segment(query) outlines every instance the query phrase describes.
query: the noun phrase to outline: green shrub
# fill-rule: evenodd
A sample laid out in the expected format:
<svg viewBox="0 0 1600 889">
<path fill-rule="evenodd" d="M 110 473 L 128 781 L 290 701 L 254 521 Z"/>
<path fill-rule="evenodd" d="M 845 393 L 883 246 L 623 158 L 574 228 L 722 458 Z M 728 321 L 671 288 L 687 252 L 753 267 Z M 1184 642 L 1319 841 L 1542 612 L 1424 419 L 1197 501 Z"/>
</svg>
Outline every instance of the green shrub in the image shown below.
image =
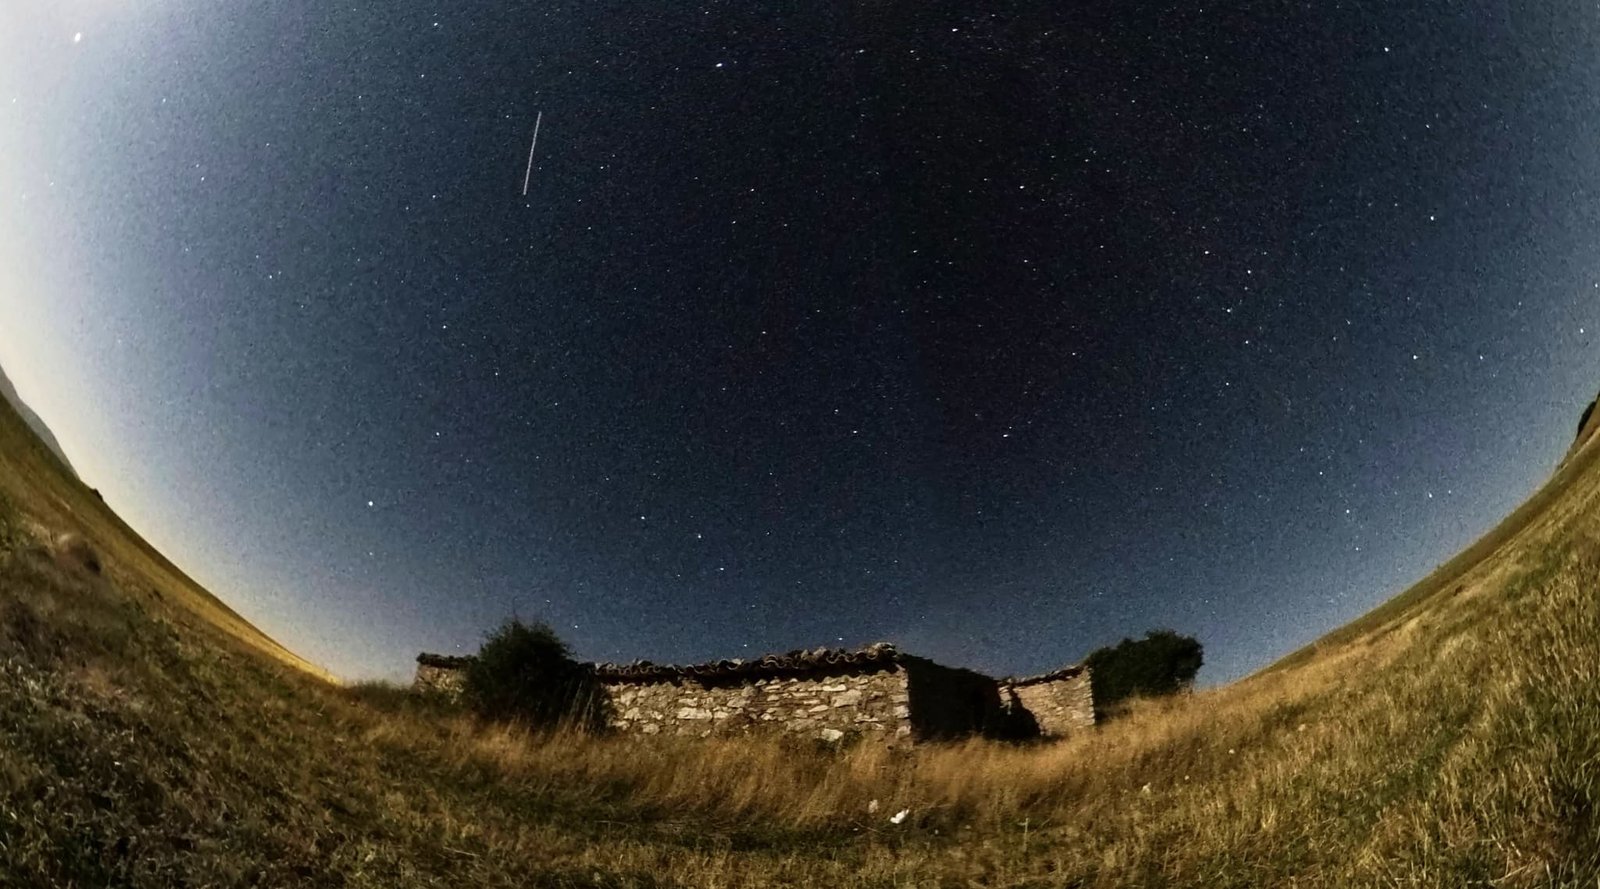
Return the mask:
<svg viewBox="0 0 1600 889">
<path fill-rule="evenodd" d="M 1097 719 L 1115 715 L 1118 704 L 1133 696 L 1153 697 L 1172 694 L 1190 687 L 1203 662 L 1203 648 L 1199 640 L 1168 630 L 1152 630 L 1141 640 L 1124 639 L 1114 647 L 1103 647 L 1091 653 L 1083 662 L 1091 669 L 1091 682 Z"/>
<path fill-rule="evenodd" d="M 480 715 L 490 719 L 519 722 L 535 728 L 575 727 L 592 730 L 605 726 L 604 696 L 589 666 L 575 662 L 566 646 L 548 625 L 541 622 L 527 624 L 512 618 L 488 635 L 476 657 L 466 666 L 462 696 L 465 703 Z"/>
</svg>

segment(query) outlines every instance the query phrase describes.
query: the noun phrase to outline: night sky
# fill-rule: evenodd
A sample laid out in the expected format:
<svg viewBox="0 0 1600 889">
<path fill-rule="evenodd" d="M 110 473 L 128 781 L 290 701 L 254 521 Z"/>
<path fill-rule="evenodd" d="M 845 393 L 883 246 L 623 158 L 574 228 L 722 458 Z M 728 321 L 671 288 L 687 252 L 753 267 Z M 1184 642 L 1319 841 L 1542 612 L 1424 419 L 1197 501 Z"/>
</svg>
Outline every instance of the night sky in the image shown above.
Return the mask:
<svg viewBox="0 0 1600 889">
<path fill-rule="evenodd" d="M 1487 530 L 1550 473 L 1600 381 L 1600 13 L 1590 4 L 1388 3 L 1021 3 L 997 15 L 945 0 L 786 4 L 593 2 L 316 4 L 13 0 L 0 7 L 0 361 L 92 485 L 166 553 L 273 636 L 344 676 L 406 676 L 417 650 L 468 651 L 506 615 L 546 619 L 587 659 L 685 661 L 887 639 L 940 660 L 999 673 L 1043 671 L 1155 626 L 1196 635 L 1207 647 L 1206 683 L 1239 677 L 1379 603 Z"/>
</svg>

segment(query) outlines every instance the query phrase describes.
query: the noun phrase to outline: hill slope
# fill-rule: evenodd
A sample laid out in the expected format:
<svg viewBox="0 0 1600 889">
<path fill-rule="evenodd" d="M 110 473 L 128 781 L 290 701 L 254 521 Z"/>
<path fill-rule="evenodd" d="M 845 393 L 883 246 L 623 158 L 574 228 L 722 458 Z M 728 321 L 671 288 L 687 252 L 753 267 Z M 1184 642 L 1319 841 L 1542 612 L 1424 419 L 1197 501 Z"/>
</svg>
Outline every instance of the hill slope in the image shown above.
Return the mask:
<svg viewBox="0 0 1600 889">
<path fill-rule="evenodd" d="M 123 522 L 95 493 L 74 476 L 66 475 L 64 461 L 58 462 L 54 451 L 34 435 L 25 418 L 0 401 L 0 503 L 8 503 L 19 516 L 14 529 L 21 539 L 44 544 L 59 533 L 74 533 L 87 539 L 107 557 L 108 577 L 124 594 L 135 599 L 145 596 L 188 611 L 270 657 L 325 678 L 326 671 L 299 658 L 265 635 L 176 567 Z"/>
<path fill-rule="evenodd" d="M 1587 444 L 1595 435 L 1596 431 L 1600 429 L 1600 413 L 1596 409 L 1600 404 L 1600 397 L 1586 407 L 1580 419 L 1576 437 L 1563 461 L 1569 460 Z"/>
<path fill-rule="evenodd" d="M 47 425 L 22 399 L 2 368 L 0 368 L 0 398 L 5 400 L 34 434 L 62 463 L 75 478 L 76 472 L 56 438 Z"/>
<path fill-rule="evenodd" d="M 1267 670 L 1233 685 L 1138 709 L 1132 717 L 1057 746 L 1013 747 L 977 742 L 892 755 L 869 745 L 841 752 L 771 743 L 533 737 L 476 722 L 438 702 L 380 687 L 341 689 L 314 678 L 233 625 L 224 611 L 167 594 L 151 578 L 159 563 L 97 524 L 105 571 L 40 545 L 30 527 L 81 520 L 75 488 L 11 435 L 0 442 L 0 654 L 0 885 L 591 886 L 595 887 L 738 886 L 1594 886 L 1600 865 L 1600 445 L 1587 445 L 1505 526 L 1395 602 Z"/>
</svg>

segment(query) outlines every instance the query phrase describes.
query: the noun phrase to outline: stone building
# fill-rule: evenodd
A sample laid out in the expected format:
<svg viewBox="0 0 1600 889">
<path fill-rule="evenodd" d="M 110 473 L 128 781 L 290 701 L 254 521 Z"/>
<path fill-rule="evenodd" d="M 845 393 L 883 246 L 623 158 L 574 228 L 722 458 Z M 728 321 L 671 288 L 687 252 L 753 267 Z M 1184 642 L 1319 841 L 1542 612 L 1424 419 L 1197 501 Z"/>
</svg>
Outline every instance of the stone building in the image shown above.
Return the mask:
<svg viewBox="0 0 1600 889">
<path fill-rule="evenodd" d="M 597 664 L 590 667 L 607 700 L 607 725 L 626 733 L 704 736 L 765 730 L 836 742 L 848 735 L 878 737 L 893 741 L 925 741 L 979 734 L 997 737 L 1061 736 L 1094 724 L 1087 668 L 1073 667 L 1026 679 L 997 680 L 974 671 L 946 667 L 880 643 L 856 651 L 821 649 L 769 656 L 754 660 L 723 660 L 699 665 Z M 419 654 L 415 687 L 454 694 L 460 690 L 462 669 L 471 659 Z"/>
<path fill-rule="evenodd" d="M 1077 665 L 1034 676 L 1001 680 L 999 685 L 1004 705 L 1019 711 L 1019 718 L 1032 718 L 1039 735 L 1048 738 L 1063 737 L 1093 726 L 1095 722 L 1093 697 L 1089 669 L 1085 666 Z"/>
<path fill-rule="evenodd" d="M 438 692 L 454 696 L 461 691 L 463 679 L 463 670 L 473 658 L 422 653 L 417 656 L 417 668 L 413 687 L 419 691 Z"/>
</svg>

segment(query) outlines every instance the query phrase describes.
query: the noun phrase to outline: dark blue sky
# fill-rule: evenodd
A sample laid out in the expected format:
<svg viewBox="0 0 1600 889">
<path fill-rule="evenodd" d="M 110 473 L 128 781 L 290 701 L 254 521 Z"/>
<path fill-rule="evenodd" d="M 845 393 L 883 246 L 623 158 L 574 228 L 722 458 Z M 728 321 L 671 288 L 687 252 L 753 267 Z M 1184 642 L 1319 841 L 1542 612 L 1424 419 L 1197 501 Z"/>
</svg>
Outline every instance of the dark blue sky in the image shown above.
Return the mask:
<svg viewBox="0 0 1600 889">
<path fill-rule="evenodd" d="M 995 16 L 948 2 L 839 5 L 576 3 L 342 6 L 25 0 L 0 10 L 0 360 L 92 484 L 168 554 L 284 643 L 346 675 L 404 675 L 416 650 L 456 651 L 511 612 L 547 619 L 587 658 L 687 660 L 888 638 L 942 660 L 1002 673 L 1042 671 L 1154 626 L 1192 633 L 1207 646 L 1207 681 L 1231 680 L 1377 604 L 1485 531 L 1548 474 L 1600 380 L 1593 330 L 1600 321 L 1600 44 L 1594 9 L 1478 3 L 1261 5 L 1025 4 Z M 543 115 L 527 196 L 521 193 L 535 117 Z"/>
</svg>

